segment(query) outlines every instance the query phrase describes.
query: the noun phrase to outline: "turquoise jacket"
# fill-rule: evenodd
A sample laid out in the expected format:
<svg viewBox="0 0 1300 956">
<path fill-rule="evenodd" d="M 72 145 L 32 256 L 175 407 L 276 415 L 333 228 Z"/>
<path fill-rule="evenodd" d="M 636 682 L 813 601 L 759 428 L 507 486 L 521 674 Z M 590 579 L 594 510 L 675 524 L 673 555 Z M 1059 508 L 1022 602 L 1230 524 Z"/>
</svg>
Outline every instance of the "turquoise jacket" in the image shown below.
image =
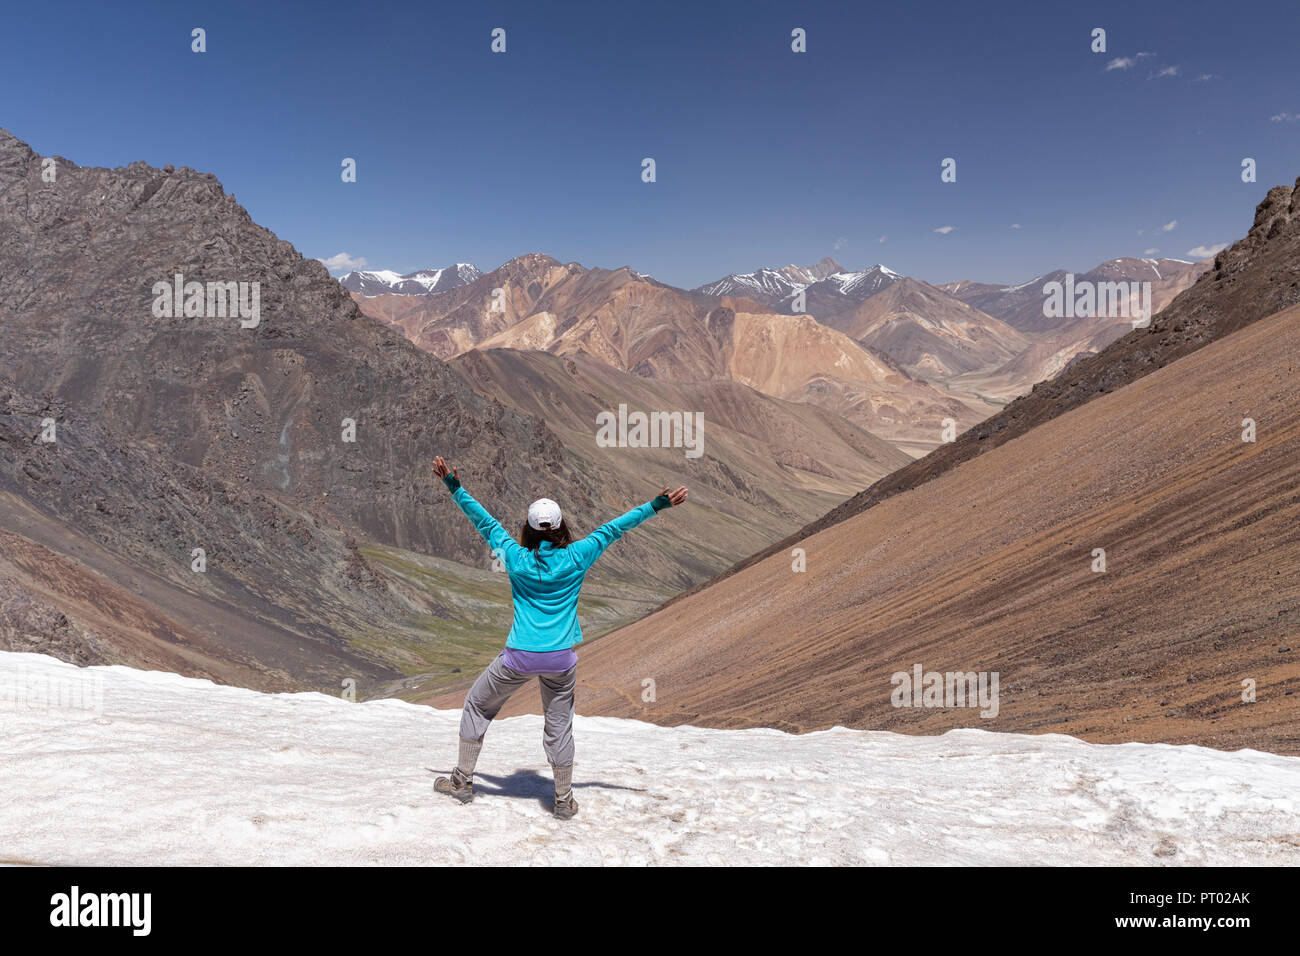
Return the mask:
<svg viewBox="0 0 1300 956">
<path fill-rule="evenodd" d="M 523 547 L 450 475 L 445 479 L 454 500 L 502 562 L 509 576 L 514 606 L 514 619 L 506 647 L 533 652 L 542 652 L 568 649 L 583 640 L 577 617 L 579 593 L 586 573 L 611 543 L 671 503 L 664 494 L 633 509 L 596 529 L 587 536 L 562 548 L 543 540 L 536 551 Z"/>
</svg>

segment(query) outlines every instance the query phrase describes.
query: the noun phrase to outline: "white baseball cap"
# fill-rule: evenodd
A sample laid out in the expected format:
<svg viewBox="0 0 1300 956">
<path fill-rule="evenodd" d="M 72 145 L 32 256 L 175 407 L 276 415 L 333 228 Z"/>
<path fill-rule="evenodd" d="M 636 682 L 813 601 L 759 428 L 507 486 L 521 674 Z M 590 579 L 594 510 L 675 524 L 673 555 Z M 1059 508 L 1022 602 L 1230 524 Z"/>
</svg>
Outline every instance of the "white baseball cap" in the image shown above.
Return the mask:
<svg viewBox="0 0 1300 956">
<path fill-rule="evenodd" d="M 543 530 L 543 525 L 550 529 L 558 528 L 562 521 L 562 514 L 559 505 L 554 501 L 548 498 L 542 498 L 535 501 L 530 505 L 528 513 L 528 522 L 530 527 L 535 530 Z"/>
</svg>

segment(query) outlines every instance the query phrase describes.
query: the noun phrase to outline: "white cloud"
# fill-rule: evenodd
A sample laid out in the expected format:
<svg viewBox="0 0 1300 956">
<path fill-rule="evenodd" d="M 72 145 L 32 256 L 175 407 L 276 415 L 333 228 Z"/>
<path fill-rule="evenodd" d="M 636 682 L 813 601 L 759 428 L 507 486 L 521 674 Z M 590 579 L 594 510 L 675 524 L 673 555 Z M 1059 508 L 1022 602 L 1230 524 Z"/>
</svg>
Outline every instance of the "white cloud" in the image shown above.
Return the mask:
<svg viewBox="0 0 1300 956">
<path fill-rule="evenodd" d="M 1130 70 L 1138 64 L 1141 59 L 1154 57 L 1156 53 L 1149 51 L 1141 51 L 1131 56 L 1118 56 L 1110 60 L 1105 67 L 1105 72 L 1116 71 L 1125 71 Z M 1157 72 L 1149 74 L 1149 78 L 1179 76 L 1181 72 L 1181 67 L 1177 65 L 1173 65 L 1160 68 Z M 1206 74 L 1201 78 L 1206 79 L 1210 78 L 1210 74 Z"/>
<path fill-rule="evenodd" d="M 878 242 L 882 243 L 886 242 L 887 237 L 883 235 L 879 237 Z"/>
<path fill-rule="evenodd" d="M 1160 227 L 1160 231 L 1167 233 L 1173 231 L 1178 225 L 1178 221 L 1176 219 Z"/>
<path fill-rule="evenodd" d="M 943 226 L 932 230 L 936 233 L 946 235 L 954 230 L 956 228 L 953 226 Z"/>
<path fill-rule="evenodd" d="M 1156 254 L 1160 251 L 1158 247 L 1153 247 L 1144 250 L 1143 255 L 1152 255 Z"/>
<path fill-rule="evenodd" d="M 1196 259 L 1204 259 L 1215 255 L 1219 252 L 1228 247 L 1228 243 L 1220 243 L 1208 247 L 1201 245 L 1187 251 L 1185 254 Z"/>
<path fill-rule="evenodd" d="M 844 248 L 849 243 L 846 237 L 837 237 L 832 244 L 833 251 L 838 251 Z"/>
<path fill-rule="evenodd" d="M 364 267 L 368 264 L 364 257 L 355 258 L 344 252 L 326 259 L 319 259 L 329 271 L 352 270 Z"/>
<path fill-rule="evenodd" d="M 1022 228 L 1021 224 L 1017 223 L 1013 223 L 1010 228 L 1018 230 Z"/>
<path fill-rule="evenodd" d="M 1217 75 L 1213 74 L 1206 73 L 1198 76 L 1196 79 L 1197 82 L 1202 82 L 1211 80 L 1217 78 Z"/>
<path fill-rule="evenodd" d="M 1271 122 L 1277 123 L 1284 122 L 1293 122 L 1300 121 L 1300 114 L 1288 112 L 1282 112 L 1275 115 L 1270 118 Z"/>
</svg>

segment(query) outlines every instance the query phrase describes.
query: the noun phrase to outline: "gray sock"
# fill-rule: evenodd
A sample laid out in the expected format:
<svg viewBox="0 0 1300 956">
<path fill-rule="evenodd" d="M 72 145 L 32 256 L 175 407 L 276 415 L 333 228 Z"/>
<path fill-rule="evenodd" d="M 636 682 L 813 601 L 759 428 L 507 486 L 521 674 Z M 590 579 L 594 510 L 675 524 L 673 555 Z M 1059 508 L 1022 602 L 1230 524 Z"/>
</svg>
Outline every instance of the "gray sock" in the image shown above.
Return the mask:
<svg viewBox="0 0 1300 956">
<path fill-rule="evenodd" d="M 564 766 L 552 766 L 555 783 L 555 791 L 556 797 L 562 799 L 568 796 L 571 792 L 572 774 L 573 768 L 572 764 Z"/>
<path fill-rule="evenodd" d="M 459 738 L 459 753 L 457 768 L 465 778 L 472 777 L 477 760 L 482 747 L 482 740 L 470 740 L 463 738 Z"/>
</svg>

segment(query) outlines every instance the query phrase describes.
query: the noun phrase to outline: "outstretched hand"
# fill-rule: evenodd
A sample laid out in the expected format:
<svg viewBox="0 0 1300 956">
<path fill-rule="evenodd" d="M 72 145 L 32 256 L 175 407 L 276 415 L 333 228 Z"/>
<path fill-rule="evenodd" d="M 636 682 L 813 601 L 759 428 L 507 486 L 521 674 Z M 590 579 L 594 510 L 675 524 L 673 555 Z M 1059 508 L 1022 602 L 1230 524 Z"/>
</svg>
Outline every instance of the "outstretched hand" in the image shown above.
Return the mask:
<svg viewBox="0 0 1300 956">
<path fill-rule="evenodd" d="M 678 506 L 687 500 L 688 494 L 686 486 L 680 486 L 674 491 L 670 492 L 667 486 L 659 493 L 662 495 L 669 496 L 670 506 Z"/>
<path fill-rule="evenodd" d="M 436 456 L 433 467 L 433 471 L 439 479 L 444 479 L 449 473 L 458 480 L 458 474 L 457 470 L 449 468 L 442 456 Z"/>
</svg>

